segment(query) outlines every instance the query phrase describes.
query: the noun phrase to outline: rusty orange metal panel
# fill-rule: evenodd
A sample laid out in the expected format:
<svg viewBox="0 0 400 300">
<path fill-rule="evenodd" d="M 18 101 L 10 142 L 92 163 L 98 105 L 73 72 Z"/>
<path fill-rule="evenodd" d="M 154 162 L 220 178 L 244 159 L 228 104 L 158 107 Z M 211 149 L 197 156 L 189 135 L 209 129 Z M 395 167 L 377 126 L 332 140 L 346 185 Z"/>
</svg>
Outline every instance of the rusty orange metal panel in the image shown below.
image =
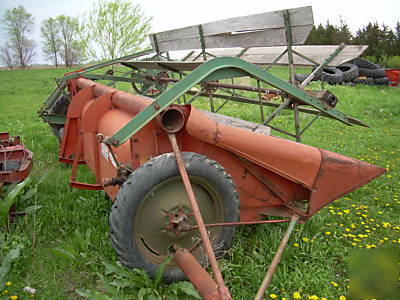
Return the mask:
<svg viewBox="0 0 400 300">
<path fill-rule="evenodd" d="M 60 161 L 72 163 L 73 156 L 78 138 L 79 133 L 80 129 L 79 120 L 81 116 L 83 108 L 88 102 L 92 100 L 93 96 L 93 86 L 89 86 L 79 91 L 73 98 L 72 98 L 68 108 L 67 117 L 64 133 L 62 139 L 59 153 L 59 157 Z"/>
<path fill-rule="evenodd" d="M 288 179 L 302 184 L 308 187 L 312 187 L 320 166 L 321 160 L 321 155 L 317 148 L 276 137 L 258 134 L 237 128 L 229 127 L 214 121 L 209 118 L 202 112 L 192 107 L 191 112 L 186 127 L 189 133 L 195 137 L 233 152 L 255 163 Z"/>
<path fill-rule="evenodd" d="M 315 182 L 310 200 L 309 211 L 310 216 L 323 207 L 335 200 L 366 184 L 386 172 L 386 170 L 380 167 L 355 159 L 351 158 L 335 153 L 326 150 L 320 149 L 322 158 L 322 163 Z"/>
</svg>

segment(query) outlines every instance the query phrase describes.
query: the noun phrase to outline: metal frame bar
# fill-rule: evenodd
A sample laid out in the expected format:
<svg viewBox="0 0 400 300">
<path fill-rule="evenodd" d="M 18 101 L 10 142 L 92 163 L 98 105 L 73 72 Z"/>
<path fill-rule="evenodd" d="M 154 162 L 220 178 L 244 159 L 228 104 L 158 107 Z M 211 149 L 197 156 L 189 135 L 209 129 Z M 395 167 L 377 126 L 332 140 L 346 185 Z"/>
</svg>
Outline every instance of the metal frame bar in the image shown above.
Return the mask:
<svg viewBox="0 0 400 300">
<path fill-rule="evenodd" d="M 345 45 L 346 44 L 341 43 L 337 49 L 320 65 L 301 83 L 300 88 L 303 88 L 308 85 L 308 84 L 315 76 L 318 72 L 328 64 L 344 49 Z"/>
<path fill-rule="evenodd" d="M 292 42 L 292 38 L 290 21 L 289 10 L 284 10 L 283 13 L 284 22 L 285 26 L 285 34 L 287 46 L 287 50 L 289 66 L 290 76 L 290 80 L 291 84 L 295 84 L 295 72 L 293 56 L 292 47 L 293 43 Z"/>
<path fill-rule="evenodd" d="M 206 52 L 206 47 L 204 37 L 202 25 L 198 25 L 198 31 L 200 39 L 201 47 L 203 58 L 204 61 L 207 61 Z"/>
<path fill-rule="evenodd" d="M 61 82 L 78 77 L 79 77 L 80 74 L 92 71 L 101 68 L 115 64 L 120 62 L 125 61 L 147 55 L 155 52 L 154 51 L 153 49 L 147 49 L 130 55 L 129 55 L 121 57 L 101 63 L 93 65 L 89 67 L 84 68 L 71 72 L 64 74 L 65 76 L 60 79 Z"/>
<path fill-rule="evenodd" d="M 295 227 L 295 226 L 299 220 L 299 216 L 297 215 L 293 215 L 291 219 L 291 221 L 285 233 L 284 237 L 283 237 L 276 253 L 269 267 L 262 283 L 259 289 L 255 298 L 255 300 L 259 300 L 263 299 L 264 295 L 264 294 L 270 283 L 278 265 L 281 259 L 283 253 L 291 235 Z"/>
<path fill-rule="evenodd" d="M 318 109 L 347 125 L 352 125 L 347 116 L 331 107 L 327 107 L 319 100 L 309 95 L 305 92 L 289 84 L 283 80 L 273 75 L 250 63 L 234 57 L 218 57 L 201 65 L 194 70 L 183 79 L 170 88 L 163 92 L 152 104 L 147 107 L 111 137 L 107 138 L 106 142 L 115 146 L 119 146 L 137 132 L 170 104 L 200 82 L 214 80 L 244 76 L 250 76 L 286 92 L 289 97 Z M 285 101 L 290 102 L 290 98 Z"/>
</svg>

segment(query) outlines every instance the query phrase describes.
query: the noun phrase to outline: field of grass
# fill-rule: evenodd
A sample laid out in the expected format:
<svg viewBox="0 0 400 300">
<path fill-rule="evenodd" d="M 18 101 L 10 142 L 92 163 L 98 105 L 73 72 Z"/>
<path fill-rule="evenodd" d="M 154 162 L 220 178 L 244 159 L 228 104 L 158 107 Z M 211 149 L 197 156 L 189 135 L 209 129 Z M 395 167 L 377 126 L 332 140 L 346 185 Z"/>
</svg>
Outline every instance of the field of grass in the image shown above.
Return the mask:
<svg viewBox="0 0 400 300">
<path fill-rule="evenodd" d="M 15 295 L 20 299 L 29 299 L 30 295 L 22 290 L 26 285 L 36 289 L 35 299 L 75 299 L 80 298 L 76 290 L 90 290 L 109 295 L 119 293 L 118 297 L 95 296 L 102 299 L 138 299 L 145 294 L 147 290 L 166 295 L 177 294 L 176 299 L 187 299 L 183 291 L 192 291 L 188 285 L 177 286 L 172 293 L 165 284 L 150 280 L 141 273 L 126 274 L 115 266 L 116 258 L 109 242 L 108 214 L 112 203 L 100 192 L 71 189 L 68 185 L 70 169 L 57 162 L 57 152 L 58 144 L 47 125 L 35 114 L 54 87 L 53 79 L 64 73 L 65 69 L 40 70 L 0 71 L 0 131 L 7 131 L 14 135 L 20 135 L 24 143 L 34 154 L 34 167 L 31 173 L 30 195 L 19 200 L 17 207 L 18 211 L 33 205 L 42 206 L 35 213 L 20 217 L 12 224 L 9 233 L 0 228 L 0 264 L 9 251 L 21 245 L 21 254 L 13 263 L 6 279 L 10 283 L 5 287 L 0 287 L 0 300 Z M 352 250 L 361 248 L 370 251 L 381 249 L 394 249 L 399 252 L 400 242 L 400 190 L 399 175 L 400 159 L 399 152 L 400 136 L 400 92 L 399 88 L 362 86 L 350 87 L 337 86 L 328 88 L 340 99 L 337 108 L 349 115 L 369 124 L 371 128 L 349 127 L 334 121 L 325 119 L 318 120 L 304 136 L 302 142 L 382 166 L 388 173 L 369 184 L 326 207 L 305 224 L 298 225 L 291 239 L 269 289 L 267 299 L 345 299 L 349 294 L 349 256 Z M 264 225 L 243 227 L 237 230 L 232 249 L 219 261 L 224 277 L 234 299 L 252 299 L 278 246 L 287 225 L 283 224 Z M 233 104 L 224 108 L 222 112 L 252 121 L 259 121 L 258 107 L 245 108 L 242 104 Z M 293 127 L 289 115 L 284 113 L 273 122 L 287 128 Z M 275 69 L 275 74 L 287 79 L 286 69 Z M 131 278 L 131 283 L 125 286 L 121 282 L 126 278 Z"/>
</svg>

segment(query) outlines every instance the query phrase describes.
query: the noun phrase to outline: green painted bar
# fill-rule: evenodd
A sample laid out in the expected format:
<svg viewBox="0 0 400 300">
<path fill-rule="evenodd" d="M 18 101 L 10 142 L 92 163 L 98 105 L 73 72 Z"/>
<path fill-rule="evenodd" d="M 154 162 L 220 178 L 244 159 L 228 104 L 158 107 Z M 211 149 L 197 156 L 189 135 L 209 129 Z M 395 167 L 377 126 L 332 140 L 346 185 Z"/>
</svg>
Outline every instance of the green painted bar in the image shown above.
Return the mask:
<svg viewBox="0 0 400 300">
<path fill-rule="evenodd" d="M 221 70 L 232 70 L 232 77 L 236 77 L 240 74 L 245 74 L 284 91 L 289 95 L 303 103 L 308 104 L 337 120 L 347 125 L 352 125 L 347 116 L 333 108 L 325 108 L 323 103 L 319 100 L 309 95 L 296 87 L 289 84 L 283 80 L 265 71 L 253 64 L 234 57 L 217 57 L 199 66 L 184 78 L 173 86 L 161 94 L 152 104 L 147 107 L 110 138 L 106 139 L 105 142 L 114 146 L 119 146 L 132 136 L 175 100 L 181 96 L 191 88 L 197 84 L 203 81 L 215 80 L 216 77 L 214 73 Z M 218 73 L 226 77 L 226 72 Z"/>
</svg>

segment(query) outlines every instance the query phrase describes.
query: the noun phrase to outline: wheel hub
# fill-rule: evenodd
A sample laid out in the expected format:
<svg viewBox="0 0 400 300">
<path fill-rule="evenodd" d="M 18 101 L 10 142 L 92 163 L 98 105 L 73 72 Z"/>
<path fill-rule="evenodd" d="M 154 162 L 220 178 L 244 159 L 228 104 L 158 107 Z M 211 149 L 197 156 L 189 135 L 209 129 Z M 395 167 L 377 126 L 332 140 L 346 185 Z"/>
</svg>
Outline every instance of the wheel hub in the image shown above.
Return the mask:
<svg viewBox="0 0 400 300">
<path fill-rule="evenodd" d="M 188 249 L 201 256 L 203 251 L 200 249 L 201 239 L 197 230 L 186 230 L 196 224 L 185 189 L 179 176 L 169 179 L 155 186 L 146 196 L 143 200 L 135 216 L 134 235 L 135 242 L 142 253 L 149 260 L 156 264 L 160 264 L 170 253 L 170 248 L 175 245 Z M 196 177 L 191 177 L 190 180 L 205 223 L 212 223 L 220 221 L 223 215 L 221 201 L 217 193 L 204 179 Z M 212 228 L 209 233 L 213 240 L 220 232 L 220 228 Z"/>
<path fill-rule="evenodd" d="M 173 212 L 168 213 L 169 219 L 169 221 L 165 228 L 166 230 L 170 230 L 174 232 L 177 236 L 183 233 L 182 232 L 182 231 L 191 227 L 193 222 L 193 217 L 192 219 L 193 213 L 185 207 L 179 207 L 178 209 Z"/>
</svg>

